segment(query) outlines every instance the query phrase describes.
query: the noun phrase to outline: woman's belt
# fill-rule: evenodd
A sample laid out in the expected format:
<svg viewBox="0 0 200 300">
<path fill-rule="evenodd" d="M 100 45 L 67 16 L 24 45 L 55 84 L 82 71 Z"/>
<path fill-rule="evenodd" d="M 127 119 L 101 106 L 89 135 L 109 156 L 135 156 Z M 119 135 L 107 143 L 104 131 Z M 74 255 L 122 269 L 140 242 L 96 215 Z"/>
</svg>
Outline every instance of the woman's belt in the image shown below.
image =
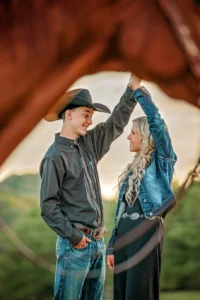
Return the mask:
<svg viewBox="0 0 200 300">
<path fill-rule="evenodd" d="M 135 220 L 139 218 L 144 218 L 145 217 L 144 214 L 140 214 L 136 212 L 132 213 L 133 214 L 128 214 L 126 211 L 123 215 L 122 213 L 122 217 L 123 219 L 128 218 L 126 217 L 133 219 L 131 220 Z"/>
<path fill-rule="evenodd" d="M 133 214 L 128 214 L 126 211 L 123 215 L 122 213 L 121 219 L 122 217 L 123 219 L 129 217 L 127 218 L 132 218 L 130 219 L 135 220 L 139 218 L 144 218 L 145 216 L 144 214 L 140 214 L 136 212 L 132 213 Z M 151 219 L 155 219 L 157 218 L 161 220 L 163 224 L 164 220 L 162 217 L 158 216 L 155 216 Z"/>
</svg>

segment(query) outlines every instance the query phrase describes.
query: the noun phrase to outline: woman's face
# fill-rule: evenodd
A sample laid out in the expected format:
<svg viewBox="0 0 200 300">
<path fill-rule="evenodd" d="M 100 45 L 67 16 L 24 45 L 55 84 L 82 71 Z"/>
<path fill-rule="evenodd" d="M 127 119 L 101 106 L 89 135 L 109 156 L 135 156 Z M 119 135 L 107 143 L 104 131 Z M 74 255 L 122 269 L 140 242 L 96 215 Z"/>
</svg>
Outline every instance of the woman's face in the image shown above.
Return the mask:
<svg viewBox="0 0 200 300">
<path fill-rule="evenodd" d="M 127 138 L 130 142 L 130 152 L 140 152 L 141 148 L 142 140 L 142 136 L 139 131 L 138 131 L 133 127 L 135 126 L 133 126 L 130 133 Z"/>
</svg>

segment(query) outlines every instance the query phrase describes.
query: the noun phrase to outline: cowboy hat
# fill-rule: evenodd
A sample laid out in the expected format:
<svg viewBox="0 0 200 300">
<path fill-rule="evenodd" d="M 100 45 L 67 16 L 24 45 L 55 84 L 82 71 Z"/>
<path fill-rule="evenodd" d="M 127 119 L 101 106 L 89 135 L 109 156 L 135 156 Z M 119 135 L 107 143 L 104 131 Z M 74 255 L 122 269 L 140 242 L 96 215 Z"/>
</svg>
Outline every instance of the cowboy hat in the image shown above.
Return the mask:
<svg viewBox="0 0 200 300">
<path fill-rule="evenodd" d="M 61 114 L 68 109 L 72 109 L 73 108 L 82 106 L 91 108 L 95 111 L 103 112 L 107 113 L 111 113 L 110 109 L 106 106 L 100 103 L 93 103 L 92 100 L 91 96 L 88 90 L 86 89 L 76 89 L 65 92 L 63 96 L 62 95 L 44 118 L 45 120 L 50 122 L 62 119 Z"/>
</svg>

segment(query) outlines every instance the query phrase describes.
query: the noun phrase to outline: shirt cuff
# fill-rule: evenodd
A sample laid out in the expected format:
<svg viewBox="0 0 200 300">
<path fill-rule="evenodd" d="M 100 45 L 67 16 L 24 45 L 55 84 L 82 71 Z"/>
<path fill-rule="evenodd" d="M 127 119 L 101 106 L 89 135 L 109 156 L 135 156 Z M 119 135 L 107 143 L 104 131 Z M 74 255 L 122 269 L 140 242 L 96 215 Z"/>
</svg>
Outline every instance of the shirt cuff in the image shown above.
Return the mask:
<svg viewBox="0 0 200 300">
<path fill-rule="evenodd" d="M 127 85 L 126 89 L 124 93 L 124 96 L 129 99 L 134 100 L 135 100 L 133 96 L 132 98 L 132 95 L 134 91 Z"/>
<path fill-rule="evenodd" d="M 73 246 L 77 245 L 82 239 L 83 238 L 83 234 L 80 232 L 76 230 L 75 229 L 74 235 L 69 238 L 68 239 Z"/>
<path fill-rule="evenodd" d="M 114 248 L 107 248 L 106 251 L 106 255 L 114 255 Z"/>
<path fill-rule="evenodd" d="M 143 93 L 147 94 L 150 98 L 151 100 L 151 95 L 147 89 L 143 86 L 141 86 L 141 87 L 136 89 L 132 91 L 132 96 L 134 99 L 138 97 L 137 96 L 141 94 L 142 93 Z"/>
</svg>

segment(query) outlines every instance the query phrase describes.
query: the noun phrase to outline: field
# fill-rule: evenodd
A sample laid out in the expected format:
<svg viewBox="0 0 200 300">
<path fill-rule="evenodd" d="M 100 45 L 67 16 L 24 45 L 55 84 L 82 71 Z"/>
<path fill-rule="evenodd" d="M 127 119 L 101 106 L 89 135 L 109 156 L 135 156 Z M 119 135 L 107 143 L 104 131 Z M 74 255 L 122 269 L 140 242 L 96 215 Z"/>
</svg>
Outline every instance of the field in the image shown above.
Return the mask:
<svg viewBox="0 0 200 300">
<path fill-rule="evenodd" d="M 175 292 L 171 293 L 169 292 L 161 293 L 161 295 L 160 300 L 200 300 L 200 292 L 195 292 L 196 291 L 192 292 Z M 110 296 L 109 293 L 105 293 L 103 299 L 104 300 L 113 300 L 112 295 L 112 291 L 110 291 Z"/>
<path fill-rule="evenodd" d="M 171 293 L 162 293 L 161 296 L 161 300 L 200 300 L 200 292 L 175 292 Z"/>
</svg>

